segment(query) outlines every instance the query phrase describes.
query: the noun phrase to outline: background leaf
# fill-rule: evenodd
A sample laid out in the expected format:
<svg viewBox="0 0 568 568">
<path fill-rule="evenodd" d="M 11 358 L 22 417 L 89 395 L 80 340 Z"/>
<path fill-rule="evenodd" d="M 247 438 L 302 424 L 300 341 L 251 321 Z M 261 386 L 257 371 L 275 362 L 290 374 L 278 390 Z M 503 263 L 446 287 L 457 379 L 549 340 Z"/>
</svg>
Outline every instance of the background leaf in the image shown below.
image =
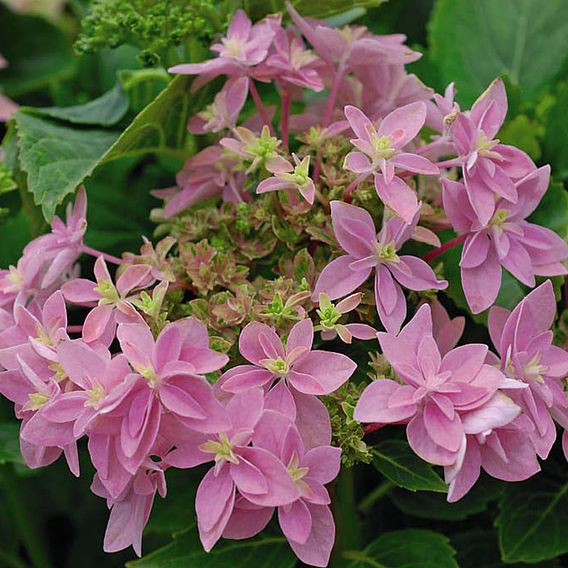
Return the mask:
<svg viewBox="0 0 568 568">
<path fill-rule="evenodd" d="M 388 479 L 399 486 L 412 491 L 426 491 L 447 492 L 447 486 L 430 464 L 423 461 L 411 450 L 407 442 L 400 440 L 385 440 L 373 448 L 373 466 Z"/>
<path fill-rule="evenodd" d="M 42 116 L 50 117 L 77 124 L 89 125 L 110 126 L 115 124 L 127 113 L 129 106 L 129 99 L 120 82 L 117 82 L 113 88 L 101 96 L 85 104 L 66 107 L 47 107 L 30 110 L 30 112 Z"/>
<path fill-rule="evenodd" d="M 361 552 L 349 551 L 344 555 L 353 560 L 347 568 L 362 568 L 366 567 L 385 568 L 459 568 L 454 558 L 455 552 L 444 535 L 426 530 L 414 530 L 410 529 L 393 532 L 384 533 Z"/>
<path fill-rule="evenodd" d="M 195 566 L 201 568 L 225 568 L 229 566 L 233 568 L 292 568 L 296 565 L 297 560 L 283 537 L 265 537 L 261 536 L 251 540 L 239 541 L 220 541 L 209 554 L 204 551 L 200 542 L 196 528 L 193 527 L 177 535 L 172 543 L 140 559 L 127 564 L 128 568 L 186 568 Z"/>
<path fill-rule="evenodd" d="M 500 504 L 500 512 L 495 523 L 498 529 L 502 559 L 506 562 L 527 562 L 531 563 L 549 559 L 568 552 L 568 496 L 568 483 L 559 484 L 541 476 L 527 482 L 509 485 Z"/>
<path fill-rule="evenodd" d="M 19 425 L 14 422 L 0 422 L 0 464 L 6 464 L 7 462 L 24 463 L 19 448 Z"/>
<path fill-rule="evenodd" d="M 28 190 L 33 194 L 35 203 L 41 206 L 46 219 L 51 220 L 57 207 L 67 195 L 73 193 L 78 186 L 93 170 L 117 137 L 116 133 L 90 129 L 82 130 L 61 126 L 29 114 L 24 110 L 19 111 L 14 117 L 16 124 L 21 169 L 27 173 Z"/>
<path fill-rule="evenodd" d="M 512 84 L 520 86 L 527 99 L 534 97 L 540 87 L 552 79 L 560 69 L 568 49 L 568 23 L 565 0 L 482 0 L 437 0 L 430 24 L 429 39 L 433 58 L 438 65 L 445 83 L 455 81 L 459 100 L 467 105 L 471 104 L 487 87 L 496 76 L 506 73 Z"/>
</svg>

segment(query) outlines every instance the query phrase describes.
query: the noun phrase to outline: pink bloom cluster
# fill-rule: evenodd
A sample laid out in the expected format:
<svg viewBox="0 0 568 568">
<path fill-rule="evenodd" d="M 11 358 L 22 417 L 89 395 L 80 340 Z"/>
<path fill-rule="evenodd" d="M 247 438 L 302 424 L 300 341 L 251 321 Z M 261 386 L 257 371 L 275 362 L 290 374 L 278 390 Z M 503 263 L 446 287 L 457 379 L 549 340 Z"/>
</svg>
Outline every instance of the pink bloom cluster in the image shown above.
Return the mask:
<svg viewBox="0 0 568 568">
<path fill-rule="evenodd" d="M 31 468 L 49 465 L 64 453 L 71 472 L 79 476 L 77 441 L 87 436 L 89 456 L 96 471 L 91 490 L 105 499 L 111 511 L 103 548 L 110 552 L 132 546 L 140 556 L 142 536 L 156 493 L 166 496 L 165 470 L 170 467 L 190 468 L 212 460 L 214 465 L 199 486 L 195 503 L 203 546 L 209 551 L 220 537 L 243 539 L 263 530 L 277 508 L 279 523 L 293 550 L 306 564 L 326 566 L 336 534 L 326 485 L 339 473 L 341 449 L 332 447 L 329 413 L 317 396 L 331 393 L 348 380 L 357 366 L 346 355 L 312 349 L 314 330 L 311 319 L 303 319 L 293 327 L 284 344 L 271 327 L 253 322 L 242 331 L 239 344 L 242 356 L 250 362 L 225 372 L 214 387 L 206 377 L 227 365 L 228 357 L 210 349 L 207 327 L 193 317 L 166 324 L 155 337 L 138 306 L 142 290 L 167 285 L 148 264 L 120 265 L 115 284 L 102 255 L 94 263 L 94 281 L 77 277 L 74 262 L 87 249 L 81 242 L 85 229 L 85 191 L 81 190 L 65 224 L 56 219 L 51 233 L 29 243 L 17 268 L 3 276 L 6 282 L 18 273 L 17 288 L 6 290 L 0 314 L 0 392 L 14 403 L 16 415 L 22 421 L 20 435 L 22 455 Z M 67 302 L 89 309 L 82 326 L 68 326 Z M 119 349 L 108 350 L 117 341 Z"/>
<path fill-rule="evenodd" d="M 568 424 L 568 403 L 563 388 L 563 379 L 568 373 L 568 352 L 551 344 L 552 334 L 549 329 L 555 317 L 556 303 L 551 283 L 547 281 L 527 296 L 512 312 L 495 306 L 490 313 L 490 333 L 499 357 L 480 344 L 467 344 L 442 353 L 434 336 L 431 311 L 428 305 L 422 306 L 411 321 L 397 334 L 379 332 L 378 337 L 383 353 L 396 372 L 397 380 L 384 379 L 375 381 L 366 388 L 357 404 L 354 415 L 357 420 L 379 426 L 387 424 L 405 424 L 410 447 L 424 460 L 444 467 L 446 480 L 449 486 L 448 498 L 450 502 L 458 500 L 469 491 L 479 477 L 481 466 L 490 476 L 507 481 L 525 480 L 540 470 L 537 457 L 546 458 L 556 438 L 556 422 L 565 429 Z"/>
</svg>

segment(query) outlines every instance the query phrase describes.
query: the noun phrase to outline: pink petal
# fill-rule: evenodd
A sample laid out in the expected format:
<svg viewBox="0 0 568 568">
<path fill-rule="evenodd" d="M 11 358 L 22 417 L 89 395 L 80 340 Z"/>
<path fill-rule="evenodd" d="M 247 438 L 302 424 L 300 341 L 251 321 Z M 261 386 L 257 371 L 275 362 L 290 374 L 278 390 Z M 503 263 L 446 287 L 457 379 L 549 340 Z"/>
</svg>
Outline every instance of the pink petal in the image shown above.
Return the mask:
<svg viewBox="0 0 568 568">
<path fill-rule="evenodd" d="M 293 371 L 290 373 L 289 378 L 294 387 L 305 394 L 329 394 L 338 388 L 349 379 L 354 372 L 357 366 L 351 359 L 342 354 L 324 351 L 312 351 L 293 366 Z M 320 393 L 313 392 L 310 388 L 303 390 L 291 376 L 295 373 L 299 373 L 313 377 L 321 388 Z M 302 382 L 301 386 L 308 386 Z"/>
<path fill-rule="evenodd" d="M 412 401 L 413 388 L 409 386 L 403 386 L 392 380 L 385 379 L 374 381 L 365 388 L 357 403 L 354 413 L 355 420 L 365 423 L 394 423 L 406 420 L 413 416 L 417 410 L 417 405 Z M 389 401 L 393 395 L 397 394 L 400 391 L 408 395 L 408 404 L 404 405 L 398 404 L 394 407 L 389 406 Z"/>
<path fill-rule="evenodd" d="M 312 527 L 312 519 L 308 507 L 302 499 L 300 499 L 287 506 L 278 508 L 278 518 L 281 529 L 288 540 L 294 541 L 300 544 L 305 544 L 310 534 Z"/>
<path fill-rule="evenodd" d="M 370 214 L 364 209 L 339 201 L 331 201 L 331 212 L 335 236 L 343 249 L 352 256 L 356 258 L 364 258 L 374 253 L 374 245 L 376 241 L 376 231 L 374 223 Z"/>
<path fill-rule="evenodd" d="M 386 183 L 383 175 L 375 174 L 374 180 L 375 182 L 375 188 L 379 197 L 388 208 L 407 223 L 411 223 L 413 219 L 420 207 L 416 194 L 410 187 L 399 178 L 395 176 L 390 183 Z"/>
<path fill-rule="evenodd" d="M 496 253 L 491 249 L 488 254 L 486 261 L 479 266 L 474 268 L 461 268 L 461 274 L 463 290 L 471 310 L 475 314 L 482 312 L 492 305 L 497 297 L 501 282 L 501 267 L 496 256 Z"/>
<path fill-rule="evenodd" d="M 407 436 L 410 446 L 417 455 L 426 461 L 437 465 L 448 466 L 453 464 L 456 460 L 457 456 L 457 452 L 452 452 L 436 444 L 431 438 L 424 424 L 424 419 L 422 414 L 417 414 L 409 423 L 407 427 Z"/>
<path fill-rule="evenodd" d="M 315 287 L 312 297 L 318 300 L 320 293 L 325 293 L 333 300 L 345 296 L 349 294 L 358 288 L 367 280 L 371 273 L 373 267 L 364 268 L 360 270 L 354 270 L 349 266 L 357 259 L 349 255 L 345 255 L 335 259 L 324 268 L 320 274 Z"/>
<path fill-rule="evenodd" d="M 273 329 L 264 323 L 252 322 L 245 326 L 241 333 L 239 340 L 239 349 L 242 356 L 250 362 L 258 366 L 260 361 L 267 358 L 271 358 L 284 357 L 284 351 L 281 340 Z"/>
<path fill-rule="evenodd" d="M 402 148 L 416 137 L 425 122 L 427 113 L 427 109 L 424 102 L 416 102 L 401 107 L 393 111 L 384 118 L 380 124 L 378 131 L 379 136 L 385 135 L 393 137 L 396 135 L 396 141 L 395 148 L 398 149 Z"/>
</svg>

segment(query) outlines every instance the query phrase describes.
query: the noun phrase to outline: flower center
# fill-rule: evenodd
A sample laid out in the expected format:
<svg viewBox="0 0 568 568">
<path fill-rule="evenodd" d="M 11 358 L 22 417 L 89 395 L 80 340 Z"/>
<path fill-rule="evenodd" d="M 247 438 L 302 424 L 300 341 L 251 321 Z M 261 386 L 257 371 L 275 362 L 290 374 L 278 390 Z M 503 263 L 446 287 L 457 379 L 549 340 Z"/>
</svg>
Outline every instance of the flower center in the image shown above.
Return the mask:
<svg viewBox="0 0 568 568">
<path fill-rule="evenodd" d="M 493 148 L 498 144 L 499 144 L 499 140 L 495 139 L 489 140 L 484 132 L 480 131 L 476 143 L 476 147 L 480 155 L 485 155 L 490 154 Z"/>
<path fill-rule="evenodd" d="M 539 383 L 543 383 L 544 381 L 542 374 L 548 370 L 548 366 L 540 364 L 541 355 L 542 354 L 538 353 L 526 364 L 523 370 L 523 373 L 526 378 L 534 380 Z"/>
<path fill-rule="evenodd" d="M 376 255 L 379 262 L 386 262 L 397 263 L 399 259 L 397 253 L 397 249 L 394 241 L 386 244 L 376 243 Z"/>
<path fill-rule="evenodd" d="M 276 359 L 265 359 L 260 362 L 263 366 L 273 374 L 278 377 L 283 377 L 287 375 L 290 369 L 289 364 L 285 360 L 280 357 Z"/>
<path fill-rule="evenodd" d="M 379 137 L 377 134 L 373 133 L 371 135 L 371 143 L 372 143 L 375 155 L 379 158 L 388 159 L 394 155 L 396 151 L 391 144 L 391 137 L 384 135 Z"/>
<path fill-rule="evenodd" d="M 101 280 L 97 282 L 97 285 L 94 289 L 95 292 L 101 295 L 101 299 L 99 301 L 99 305 L 116 304 L 120 299 L 119 293 L 114 285 L 111 281 L 107 280 Z"/>
<path fill-rule="evenodd" d="M 199 448 L 202 452 L 214 454 L 214 459 L 216 463 L 219 463 L 225 461 L 236 464 L 240 462 L 239 461 L 233 450 L 233 445 L 225 433 L 218 434 L 218 440 L 210 440 L 200 445 Z"/>
<path fill-rule="evenodd" d="M 41 343 L 45 345 L 53 347 L 55 345 L 54 344 L 47 331 L 42 325 L 38 324 L 36 327 L 36 339 Z"/>
<path fill-rule="evenodd" d="M 256 137 L 252 142 L 243 148 L 244 152 L 261 159 L 264 160 L 275 155 L 275 154 L 280 142 L 277 138 L 270 135 L 269 127 L 263 126 L 260 137 Z"/>
<path fill-rule="evenodd" d="M 225 48 L 225 50 L 222 55 L 226 57 L 240 58 L 242 53 L 242 44 L 240 40 L 236 38 L 224 38 L 221 40 Z"/>
<path fill-rule="evenodd" d="M 49 396 L 43 393 L 35 392 L 28 395 L 29 402 L 26 406 L 26 409 L 35 411 L 39 409 L 44 405 L 50 400 Z"/>
<path fill-rule="evenodd" d="M 291 459 L 287 467 L 287 470 L 292 480 L 295 484 L 299 484 L 309 471 L 309 467 L 300 467 L 299 460 L 296 454 L 294 454 Z"/>
<path fill-rule="evenodd" d="M 92 389 L 85 391 L 88 396 L 88 400 L 84 405 L 89 406 L 96 407 L 104 396 L 107 394 L 105 390 L 100 384 L 96 384 Z"/>
<path fill-rule="evenodd" d="M 132 365 L 136 372 L 144 378 L 149 382 L 151 387 L 154 388 L 160 385 L 160 379 L 151 365 L 146 366 L 138 365 Z"/>
</svg>

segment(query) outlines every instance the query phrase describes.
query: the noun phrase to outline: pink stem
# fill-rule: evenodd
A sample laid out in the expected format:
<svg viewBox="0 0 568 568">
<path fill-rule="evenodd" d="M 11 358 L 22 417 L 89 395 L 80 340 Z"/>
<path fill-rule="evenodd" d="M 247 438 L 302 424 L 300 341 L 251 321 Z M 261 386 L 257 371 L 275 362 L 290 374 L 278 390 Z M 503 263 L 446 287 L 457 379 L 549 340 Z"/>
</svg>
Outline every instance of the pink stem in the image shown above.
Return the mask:
<svg viewBox="0 0 568 568">
<path fill-rule="evenodd" d="M 423 256 L 422 259 L 427 262 L 436 258 L 449 250 L 455 248 L 464 242 L 467 234 L 462 234 L 448 241 L 439 247 L 431 251 Z"/>
<path fill-rule="evenodd" d="M 457 166 L 462 164 L 462 159 L 460 158 L 454 158 L 452 159 L 451 159 L 439 162 L 436 162 L 436 165 L 440 168 L 447 168 Z"/>
<path fill-rule="evenodd" d="M 269 128 L 271 135 L 274 135 L 274 130 L 269 117 L 267 110 L 262 101 L 255 84 L 253 79 L 249 77 L 249 87 L 251 95 L 261 118 L 264 124 Z"/>
<path fill-rule="evenodd" d="M 90 247 L 83 245 L 81 249 L 83 253 L 90 255 L 96 258 L 103 256 L 104 260 L 112 264 L 119 265 L 123 264 L 123 260 L 117 257 L 99 251 Z"/>
<path fill-rule="evenodd" d="M 82 333 L 83 327 L 83 325 L 69 325 L 71 326 L 67 326 L 67 332 L 70 333 Z"/>
<path fill-rule="evenodd" d="M 326 128 L 330 124 L 335 106 L 339 90 L 340 87 L 346 72 L 345 64 L 340 64 L 339 68 L 337 69 L 329 95 L 327 100 L 327 104 L 325 110 L 322 120 L 322 127 Z"/>
<path fill-rule="evenodd" d="M 284 148 L 288 151 L 289 127 L 289 120 L 291 104 L 291 97 L 286 88 L 284 87 L 282 91 L 281 104 L 281 124 L 280 128 L 281 132 L 281 136 Z"/>
<path fill-rule="evenodd" d="M 353 181 L 345 188 L 343 195 L 343 200 L 349 201 L 352 193 L 359 185 L 361 183 L 369 176 L 371 172 L 363 172 Z"/>
</svg>

